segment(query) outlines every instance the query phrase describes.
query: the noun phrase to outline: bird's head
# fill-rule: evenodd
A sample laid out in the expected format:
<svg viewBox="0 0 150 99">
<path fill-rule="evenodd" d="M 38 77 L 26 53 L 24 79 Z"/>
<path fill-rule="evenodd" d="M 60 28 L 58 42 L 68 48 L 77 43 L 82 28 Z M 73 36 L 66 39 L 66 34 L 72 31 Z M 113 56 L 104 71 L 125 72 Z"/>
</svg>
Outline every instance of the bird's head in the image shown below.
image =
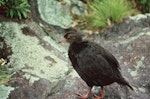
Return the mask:
<svg viewBox="0 0 150 99">
<path fill-rule="evenodd" d="M 65 34 L 64 37 L 59 43 L 63 42 L 74 43 L 74 42 L 79 43 L 82 41 L 82 37 L 81 34 L 74 32 L 69 32 Z"/>
</svg>

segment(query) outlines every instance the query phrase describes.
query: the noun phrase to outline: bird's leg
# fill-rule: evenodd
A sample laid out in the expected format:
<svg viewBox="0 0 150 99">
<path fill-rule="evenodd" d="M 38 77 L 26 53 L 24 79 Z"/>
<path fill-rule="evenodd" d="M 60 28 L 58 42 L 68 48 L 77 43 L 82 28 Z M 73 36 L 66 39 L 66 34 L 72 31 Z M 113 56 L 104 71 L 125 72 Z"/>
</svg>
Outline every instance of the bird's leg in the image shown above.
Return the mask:
<svg viewBox="0 0 150 99">
<path fill-rule="evenodd" d="M 103 99 L 104 97 L 104 89 L 105 88 L 101 87 L 100 96 L 94 95 L 94 98 L 92 99 Z"/>
<path fill-rule="evenodd" d="M 78 93 L 76 94 L 80 97 L 79 98 L 83 99 L 87 99 L 90 95 L 91 91 L 92 88 L 90 86 L 86 94 L 85 95 Z"/>
</svg>

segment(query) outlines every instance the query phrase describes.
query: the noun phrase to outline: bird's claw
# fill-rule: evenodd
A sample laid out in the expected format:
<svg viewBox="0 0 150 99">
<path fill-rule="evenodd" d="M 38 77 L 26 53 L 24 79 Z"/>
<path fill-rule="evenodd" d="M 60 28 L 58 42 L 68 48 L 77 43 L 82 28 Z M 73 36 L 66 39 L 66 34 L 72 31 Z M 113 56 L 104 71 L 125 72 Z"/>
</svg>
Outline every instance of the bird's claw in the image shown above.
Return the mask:
<svg viewBox="0 0 150 99">
<path fill-rule="evenodd" d="M 104 97 L 102 96 L 94 95 L 94 98 L 92 99 L 104 99 Z"/>
<path fill-rule="evenodd" d="M 76 93 L 77 96 L 81 99 L 87 99 L 89 97 L 87 95 L 79 94 L 81 93 Z"/>
</svg>

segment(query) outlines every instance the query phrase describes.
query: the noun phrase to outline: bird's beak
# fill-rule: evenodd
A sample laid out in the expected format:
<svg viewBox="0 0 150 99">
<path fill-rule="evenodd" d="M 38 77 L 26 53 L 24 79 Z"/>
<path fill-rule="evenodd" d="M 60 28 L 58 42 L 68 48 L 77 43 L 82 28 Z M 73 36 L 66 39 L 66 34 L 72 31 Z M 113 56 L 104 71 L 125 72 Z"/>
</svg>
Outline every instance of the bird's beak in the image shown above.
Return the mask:
<svg viewBox="0 0 150 99">
<path fill-rule="evenodd" d="M 68 41 L 66 40 L 68 39 L 64 38 L 62 39 L 57 43 L 62 43 Z"/>
</svg>

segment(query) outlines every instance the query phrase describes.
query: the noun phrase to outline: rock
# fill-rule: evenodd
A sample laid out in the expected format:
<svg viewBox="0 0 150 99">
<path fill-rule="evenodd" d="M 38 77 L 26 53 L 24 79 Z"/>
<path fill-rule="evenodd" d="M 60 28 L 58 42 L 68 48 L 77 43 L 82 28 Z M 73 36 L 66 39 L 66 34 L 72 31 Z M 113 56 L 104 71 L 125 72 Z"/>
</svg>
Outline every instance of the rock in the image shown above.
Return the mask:
<svg viewBox="0 0 150 99">
<path fill-rule="evenodd" d="M 71 25 L 73 22 L 73 18 L 71 14 L 73 14 L 80 15 L 85 12 L 84 5 L 81 1 L 77 0 L 43 0 L 45 1 L 41 0 L 37 0 L 38 2 L 38 10 L 42 20 L 49 24 L 57 26 L 59 26 L 66 29 L 67 28 L 71 27 Z"/>
<path fill-rule="evenodd" d="M 46 22 L 53 25 L 59 26 L 63 28 L 68 28 L 69 26 L 72 22 L 72 18 L 70 14 L 71 14 L 69 10 L 69 6 L 67 5 L 63 5 L 59 2 L 55 0 L 43 0 L 45 1 L 41 0 L 38 0 L 38 7 L 41 18 Z"/>
<path fill-rule="evenodd" d="M 63 88 L 64 84 L 65 83 L 61 83 L 65 81 L 61 80 L 63 81 L 55 83 L 51 83 L 51 82 L 45 79 L 40 79 L 39 81 L 35 81 L 33 85 L 34 92 L 35 90 L 38 96 L 39 94 L 39 98 L 37 99 L 46 99 L 47 96 L 48 98 L 48 96 L 57 92 L 61 89 L 58 88 Z M 41 94 L 42 92 L 43 94 L 44 95 Z M 56 86 L 57 84 L 57 88 Z"/>
<path fill-rule="evenodd" d="M 85 12 L 85 5 L 79 0 L 69 0 L 71 5 L 71 13 L 74 15 L 81 15 L 85 14 L 86 10 Z"/>
<path fill-rule="evenodd" d="M 38 79 L 40 80 L 34 82 L 33 85 L 30 85 L 22 84 L 23 86 L 16 88 L 15 91 L 14 91 L 9 95 L 9 99 L 45 99 L 50 95 L 58 91 L 59 90 L 61 89 L 57 89 L 63 87 L 63 84 L 59 82 L 59 84 L 57 83 L 56 82 L 54 86 L 53 84 L 55 83 L 51 83 L 49 80 L 41 78 L 42 79 Z M 55 85 L 58 85 L 56 88 Z"/>
<path fill-rule="evenodd" d="M 0 85 L 0 95 L 1 99 L 7 99 L 9 94 L 10 94 L 10 92 L 14 90 L 14 88 L 9 86 L 8 87 L 3 85 Z"/>
<path fill-rule="evenodd" d="M 130 17 L 130 19 L 138 21 L 138 20 L 145 19 L 148 17 L 146 16 L 150 16 L 149 14 L 143 15 L 145 14 L 138 14 L 138 15 Z"/>
<path fill-rule="evenodd" d="M 128 34 L 132 35 L 138 33 L 136 32 L 141 32 L 145 30 L 146 31 L 147 31 L 150 25 L 150 15 L 148 14 L 144 15 L 139 15 L 128 18 L 130 19 L 125 19 L 125 20 L 117 24 L 112 27 L 105 29 L 105 30 L 102 34 L 101 32 L 99 36 L 104 38 L 107 39 L 113 39 L 119 36 L 125 35 L 121 38 L 121 40 L 124 36 L 128 36 Z"/>
<path fill-rule="evenodd" d="M 45 88 L 49 88 L 46 94 L 44 92 L 42 97 L 44 97 L 44 95 L 56 93 L 57 91 L 61 90 L 66 80 L 66 76 L 69 70 L 68 66 L 66 55 L 66 50 L 61 46 L 56 43 L 56 41 L 53 41 L 50 37 L 46 36 L 46 34 L 36 23 L 32 22 L 30 22 L 27 27 L 27 24 L 21 24 L 13 22 L 1 22 L 0 33 L 0 37 L 3 38 L 7 46 L 9 47 L 12 52 L 12 54 L 6 54 L 9 61 L 7 64 L 8 67 L 10 67 L 11 71 L 15 73 L 19 72 L 23 72 L 23 75 L 16 79 L 21 79 L 21 83 L 19 82 L 20 80 L 14 81 L 18 85 L 13 92 L 19 93 L 16 96 L 16 98 L 14 94 L 13 98 L 11 97 L 8 99 L 34 99 L 34 95 L 37 94 L 32 90 L 37 88 L 38 87 L 34 87 L 38 84 L 34 82 L 39 80 L 39 87 L 44 86 Z M 29 84 L 25 83 L 26 87 L 22 87 L 24 83 L 22 85 L 22 81 L 24 82 L 28 82 Z M 30 98 L 24 98 L 27 97 L 25 93 L 29 93 L 28 94 Z M 17 98 L 17 97 L 20 93 L 21 98 Z M 41 82 L 41 78 L 47 80 L 45 80 Z M 30 90 L 31 92 L 33 94 L 30 94 Z M 13 82 L 14 78 L 11 82 Z M 31 86 L 33 87 L 35 88 L 31 88 Z M 41 99 L 43 98 L 39 98 L 37 99 Z M 41 91 L 38 89 L 37 89 L 37 90 Z"/>
</svg>

